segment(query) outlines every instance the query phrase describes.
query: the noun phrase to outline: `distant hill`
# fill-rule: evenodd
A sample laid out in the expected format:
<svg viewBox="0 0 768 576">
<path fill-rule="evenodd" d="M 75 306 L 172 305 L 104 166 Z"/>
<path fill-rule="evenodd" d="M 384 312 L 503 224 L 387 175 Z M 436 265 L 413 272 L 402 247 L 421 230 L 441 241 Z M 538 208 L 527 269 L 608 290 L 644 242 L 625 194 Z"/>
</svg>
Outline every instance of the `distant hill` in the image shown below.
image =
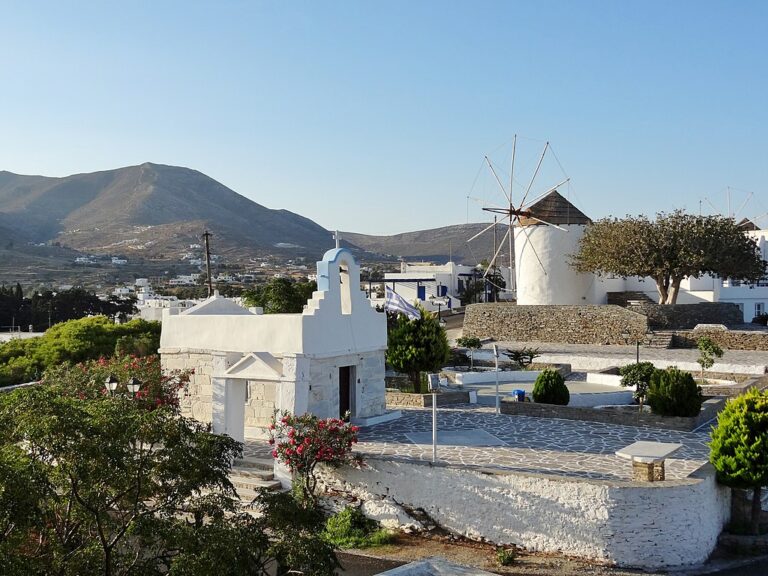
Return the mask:
<svg viewBox="0 0 768 576">
<path fill-rule="evenodd" d="M 13 223 L 13 229 L 36 242 L 59 242 L 64 246 L 88 252 L 135 254 L 151 258 L 172 255 L 188 248 L 190 243 L 200 243 L 200 235 L 206 228 L 214 234 L 214 251 L 218 253 L 289 253 L 314 256 L 333 245 L 331 233 L 311 220 L 289 211 L 269 209 L 246 198 L 200 172 L 186 168 L 146 163 L 141 165 L 100 172 L 57 178 L 19 175 L 0 171 L 0 227 Z"/>
<path fill-rule="evenodd" d="M 78 252 L 123 255 L 131 259 L 179 261 L 191 244 L 201 244 L 201 233 L 207 229 L 213 234 L 212 251 L 227 257 L 228 262 L 247 261 L 251 257 L 271 254 L 284 257 L 303 256 L 313 260 L 335 245 L 331 232 L 306 217 L 284 210 L 267 208 L 239 194 L 200 172 L 187 168 L 146 163 L 142 165 L 64 177 L 26 176 L 0 170 L 0 271 L 9 270 L 8 266 L 35 268 L 43 265 L 52 270 L 71 264 Z M 493 235 L 491 231 L 468 244 L 467 240 L 488 224 L 465 224 L 390 236 L 372 236 L 359 233 L 343 233 L 343 245 L 349 247 L 360 260 L 396 259 L 446 261 L 451 255 L 455 261 L 474 264 L 493 255 Z M 499 224 L 498 241 L 502 239 L 505 228 Z"/>
<path fill-rule="evenodd" d="M 467 241 L 487 227 L 489 223 L 471 223 L 418 231 L 388 236 L 374 236 L 349 232 L 342 232 L 342 238 L 362 249 L 369 252 L 392 257 L 402 257 L 408 260 L 423 260 L 444 262 L 451 258 L 456 262 L 474 265 L 485 259 L 491 260 L 494 250 L 493 230 L 489 230 L 481 236 L 471 242 Z M 509 251 L 507 245 L 502 249 L 500 265 L 507 265 Z M 497 227 L 497 242 L 501 242 L 507 227 L 500 224 Z"/>
</svg>

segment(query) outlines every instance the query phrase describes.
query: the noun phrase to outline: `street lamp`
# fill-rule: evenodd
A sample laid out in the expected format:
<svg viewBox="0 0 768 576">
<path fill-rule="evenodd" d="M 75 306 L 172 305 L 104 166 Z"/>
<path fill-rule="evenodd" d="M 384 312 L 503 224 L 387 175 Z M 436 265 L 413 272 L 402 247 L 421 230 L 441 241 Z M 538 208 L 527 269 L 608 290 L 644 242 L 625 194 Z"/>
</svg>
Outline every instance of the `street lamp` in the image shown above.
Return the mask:
<svg viewBox="0 0 768 576">
<path fill-rule="evenodd" d="M 105 380 L 104 384 L 108 394 L 113 396 L 119 384 L 119 379 L 112 374 L 110 374 Z M 140 380 L 134 377 L 130 377 L 126 383 L 126 387 L 131 396 L 135 396 L 142 384 Z"/>
<path fill-rule="evenodd" d="M 117 387 L 119 382 L 117 378 L 111 373 L 105 380 L 105 388 L 110 396 L 113 394 Z"/>
</svg>

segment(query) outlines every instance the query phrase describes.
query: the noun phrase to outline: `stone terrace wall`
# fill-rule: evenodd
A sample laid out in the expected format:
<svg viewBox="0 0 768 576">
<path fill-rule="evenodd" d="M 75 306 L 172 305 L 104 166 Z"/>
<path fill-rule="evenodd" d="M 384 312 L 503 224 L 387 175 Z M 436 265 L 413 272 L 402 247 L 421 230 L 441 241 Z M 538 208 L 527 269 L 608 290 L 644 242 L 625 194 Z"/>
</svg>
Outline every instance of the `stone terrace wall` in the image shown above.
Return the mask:
<svg viewBox="0 0 768 576">
<path fill-rule="evenodd" d="M 692 329 L 698 324 L 723 324 L 727 326 L 732 326 L 743 324 L 743 315 L 736 304 L 722 302 L 708 303 L 664 305 L 645 303 L 627 307 L 630 310 L 647 316 L 649 325 L 653 329 Z"/>
<path fill-rule="evenodd" d="M 583 344 L 624 344 L 644 340 L 648 327 L 648 319 L 642 315 L 617 306 L 610 305 L 570 306 L 545 305 L 539 306 L 519 306 L 512 304 L 473 304 L 466 307 L 463 331 L 464 336 L 495 339 L 501 341 L 532 341 Z"/>
<path fill-rule="evenodd" d="M 630 414 L 609 410 L 598 410 L 590 407 L 564 406 L 550 404 L 527 402 L 514 402 L 504 397 L 500 407 L 503 414 L 507 414 L 584 421 L 590 421 L 631 426 L 646 426 L 656 428 L 684 431 L 690 431 L 695 429 L 715 417 L 725 404 L 725 400 L 721 398 L 710 399 L 704 402 L 699 417 L 668 417 L 655 414 L 636 411 Z"/>
<path fill-rule="evenodd" d="M 473 539 L 484 539 L 497 544 L 516 544 L 532 550 L 563 553 L 617 564 L 652 569 L 689 566 L 704 562 L 712 551 L 730 512 L 730 489 L 717 485 L 713 468 L 708 464 L 684 480 L 647 483 L 588 481 L 574 478 L 515 473 L 495 473 L 491 470 L 435 465 L 419 462 L 369 457 L 363 469 L 347 467 L 321 470 L 322 480 L 336 490 L 352 493 L 361 500 L 380 504 L 393 501 L 414 508 L 421 508 L 440 525 Z"/>
<path fill-rule="evenodd" d="M 768 331 L 753 331 L 717 330 L 701 329 L 703 330 L 679 331 L 675 331 L 674 336 L 673 343 L 675 347 L 690 347 L 695 348 L 699 338 L 706 336 L 725 350 L 745 350 L 768 351 Z"/>
</svg>

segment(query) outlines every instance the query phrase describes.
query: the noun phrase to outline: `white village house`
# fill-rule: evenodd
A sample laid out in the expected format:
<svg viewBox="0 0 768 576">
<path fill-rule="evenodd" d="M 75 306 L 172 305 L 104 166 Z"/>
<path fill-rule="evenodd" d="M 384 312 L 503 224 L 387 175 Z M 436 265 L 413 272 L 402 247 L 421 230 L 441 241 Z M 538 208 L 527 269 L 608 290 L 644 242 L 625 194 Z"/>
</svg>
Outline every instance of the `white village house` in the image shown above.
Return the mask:
<svg viewBox="0 0 768 576">
<path fill-rule="evenodd" d="M 343 416 L 349 410 L 353 423 L 370 424 L 398 416 L 386 411 L 385 388 L 386 317 L 372 308 L 360 286 L 359 268 L 348 249 L 328 250 L 317 266 L 318 288 L 302 313 L 265 315 L 252 312 L 225 298 L 214 296 L 188 310 L 169 309 L 163 318 L 160 353 L 164 370 L 195 370 L 182 403 L 183 413 L 203 422 L 210 422 L 214 432 L 227 434 L 241 442 L 245 437 L 261 437 L 275 410 L 284 410 L 298 414 L 310 412 L 322 418 Z"/>
</svg>

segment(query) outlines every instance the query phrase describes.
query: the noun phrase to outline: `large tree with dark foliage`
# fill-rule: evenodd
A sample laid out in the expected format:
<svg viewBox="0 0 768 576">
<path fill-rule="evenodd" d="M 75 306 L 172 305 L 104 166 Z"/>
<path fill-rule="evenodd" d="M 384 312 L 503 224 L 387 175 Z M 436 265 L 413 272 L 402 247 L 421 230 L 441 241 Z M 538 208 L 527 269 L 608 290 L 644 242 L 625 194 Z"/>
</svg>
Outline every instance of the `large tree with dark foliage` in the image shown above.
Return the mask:
<svg viewBox="0 0 768 576">
<path fill-rule="evenodd" d="M 243 293 L 244 301 L 250 306 L 262 307 L 265 314 L 278 313 L 301 313 L 304 306 L 317 288 L 316 282 L 297 282 L 284 278 L 274 278 L 267 283 L 259 285 Z"/>
<path fill-rule="evenodd" d="M 622 276 L 650 277 L 656 282 L 660 304 L 676 304 L 681 282 L 685 277 L 697 278 L 704 274 L 755 282 L 766 275 L 766 262 L 762 259 L 755 240 L 746 235 L 733 219 L 717 216 L 695 216 L 679 210 L 671 213 L 659 213 L 653 222 L 645 216 L 601 219 L 588 226 L 580 241 L 579 250 L 572 258 L 572 264 L 577 271 Z"/>
</svg>

